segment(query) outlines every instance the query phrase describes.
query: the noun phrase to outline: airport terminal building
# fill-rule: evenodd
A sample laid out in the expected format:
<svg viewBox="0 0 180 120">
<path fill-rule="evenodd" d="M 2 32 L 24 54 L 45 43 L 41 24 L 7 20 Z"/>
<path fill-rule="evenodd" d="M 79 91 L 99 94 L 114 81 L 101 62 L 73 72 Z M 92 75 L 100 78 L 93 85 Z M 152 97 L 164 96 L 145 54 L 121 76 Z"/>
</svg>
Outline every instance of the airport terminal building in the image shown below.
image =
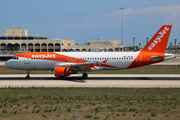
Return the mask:
<svg viewBox="0 0 180 120">
<path fill-rule="evenodd" d="M 0 50 L 1 54 L 15 54 L 21 52 L 28 52 L 26 51 L 33 52 L 68 52 L 72 51 L 76 52 L 83 51 L 90 51 L 88 52 L 95 51 L 117 51 L 121 50 L 122 47 L 120 43 L 122 41 L 118 40 L 114 40 L 110 41 L 104 40 L 105 41 L 99 40 L 86 40 L 86 44 L 85 45 L 81 45 L 75 44 L 75 40 L 73 39 L 57 39 L 51 40 L 49 39 L 45 36 L 34 35 L 28 34 L 28 30 L 26 29 L 5 29 L 4 32 L 5 33 L 4 35 L 0 35 Z"/>
</svg>

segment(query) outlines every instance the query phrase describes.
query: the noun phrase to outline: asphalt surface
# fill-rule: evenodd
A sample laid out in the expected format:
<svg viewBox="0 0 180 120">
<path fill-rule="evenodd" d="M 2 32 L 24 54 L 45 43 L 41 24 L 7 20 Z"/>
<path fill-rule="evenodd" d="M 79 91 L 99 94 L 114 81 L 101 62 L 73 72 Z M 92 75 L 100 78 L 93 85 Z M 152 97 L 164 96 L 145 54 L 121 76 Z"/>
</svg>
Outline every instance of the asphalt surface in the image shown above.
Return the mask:
<svg viewBox="0 0 180 120">
<path fill-rule="evenodd" d="M 81 75 L 75 75 L 65 78 L 58 78 L 51 74 L 50 75 L 44 74 L 37 75 L 30 74 L 31 78 L 27 79 L 25 78 L 26 76 L 25 74 L 21 75 L 10 75 L 6 74 L 8 75 L 0 75 L 0 87 L 10 87 L 8 86 L 15 87 L 64 87 L 128 87 L 145 88 L 160 87 L 164 88 L 175 87 L 180 88 L 180 75 L 157 75 L 141 74 L 137 75 L 132 74 L 108 75 L 97 75 L 89 74 L 89 76 L 87 79 L 83 79 L 82 80 Z"/>
</svg>

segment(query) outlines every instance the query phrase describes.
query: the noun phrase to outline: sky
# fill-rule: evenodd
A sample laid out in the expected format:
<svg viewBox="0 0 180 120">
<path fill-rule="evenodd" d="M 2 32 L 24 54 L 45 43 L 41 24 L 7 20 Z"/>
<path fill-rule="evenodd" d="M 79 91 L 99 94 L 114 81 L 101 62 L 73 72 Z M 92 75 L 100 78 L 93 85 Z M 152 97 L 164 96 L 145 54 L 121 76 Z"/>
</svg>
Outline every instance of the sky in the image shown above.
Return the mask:
<svg viewBox="0 0 180 120">
<path fill-rule="evenodd" d="M 171 24 L 173 25 L 168 45 L 173 42 L 173 45 L 176 38 L 179 45 L 180 41 L 180 0 L 45 0 L 0 0 L 1 5 L 0 10 L 0 35 L 4 34 L 4 29 L 8 29 L 10 28 L 15 29 L 20 28 L 24 28 L 28 29 L 28 33 L 33 35 L 46 36 L 50 39 L 54 39 L 58 38 L 65 39 L 75 39 L 75 43 L 81 44 L 85 44 L 85 40 L 97 40 L 98 38 L 101 40 L 121 40 L 122 35 L 121 32 L 121 21 L 122 11 L 118 8 L 124 7 L 123 14 L 123 44 L 126 46 L 133 46 L 133 37 L 135 37 L 135 44 L 139 45 L 140 42 L 142 47 L 146 44 L 146 38 L 151 39 L 156 32 L 160 29 L 162 25 L 167 24 Z"/>
</svg>

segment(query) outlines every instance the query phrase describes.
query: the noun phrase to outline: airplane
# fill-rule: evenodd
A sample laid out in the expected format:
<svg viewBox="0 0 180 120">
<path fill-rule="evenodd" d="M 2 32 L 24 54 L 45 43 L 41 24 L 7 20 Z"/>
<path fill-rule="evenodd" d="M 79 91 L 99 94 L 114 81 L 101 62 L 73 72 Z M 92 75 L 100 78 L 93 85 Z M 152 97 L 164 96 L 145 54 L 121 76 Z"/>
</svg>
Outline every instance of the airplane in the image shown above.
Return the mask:
<svg viewBox="0 0 180 120">
<path fill-rule="evenodd" d="M 30 70 L 54 70 L 54 73 L 56 77 L 67 77 L 73 74 L 80 72 L 82 73 L 82 78 L 85 79 L 88 77 L 87 71 L 106 70 L 120 70 L 133 68 L 152 64 L 175 58 L 175 54 L 169 54 L 165 53 L 169 37 L 171 31 L 172 25 L 163 25 L 159 30 L 146 45 L 144 48 L 139 51 L 133 52 L 28 52 L 16 54 L 13 58 L 5 62 L 5 66 L 6 66 L 13 69 L 23 70 L 27 70 L 27 74 L 26 78 L 30 78 Z"/>
</svg>

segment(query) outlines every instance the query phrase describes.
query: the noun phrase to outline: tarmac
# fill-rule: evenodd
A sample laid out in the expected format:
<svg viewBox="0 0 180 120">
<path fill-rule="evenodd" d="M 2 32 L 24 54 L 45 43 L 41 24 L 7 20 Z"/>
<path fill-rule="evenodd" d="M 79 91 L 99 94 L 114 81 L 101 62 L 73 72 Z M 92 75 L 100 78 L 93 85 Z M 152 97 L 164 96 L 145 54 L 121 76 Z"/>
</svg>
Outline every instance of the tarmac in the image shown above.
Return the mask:
<svg viewBox="0 0 180 120">
<path fill-rule="evenodd" d="M 89 74 L 89 77 L 86 79 L 82 79 L 80 74 L 71 76 L 66 78 L 58 78 L 51 74 L 49 75 L 45 74 L 31 74 L 31 78 L 26 80 L 25 76 L 27 76 L 25 74 L 21 75 L 10 75 L 6 74 L 8 75 L 0 75 L 0 87 L 118 87 L 137 88 L 158 88 L 156 87 L 163 88 L 176 88 L 174 87 L 180 88 L 180 75 L 157 75 L 141 74 L 137 75 L 131 74 L 124 74 L 116 75 L 112 74 L 108 75 L 104 75 L 98 74 L 100 75 Z"/>
</svg>

